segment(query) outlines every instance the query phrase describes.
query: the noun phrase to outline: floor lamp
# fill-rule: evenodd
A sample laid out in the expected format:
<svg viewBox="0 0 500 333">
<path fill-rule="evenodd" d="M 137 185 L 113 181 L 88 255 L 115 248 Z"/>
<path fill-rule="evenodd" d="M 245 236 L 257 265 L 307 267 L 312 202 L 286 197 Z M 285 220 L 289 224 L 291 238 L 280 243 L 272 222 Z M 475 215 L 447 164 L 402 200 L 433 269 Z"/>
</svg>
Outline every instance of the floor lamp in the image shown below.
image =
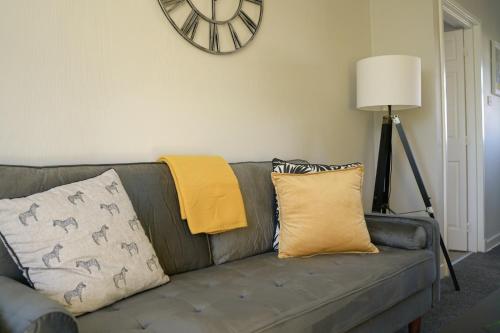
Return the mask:
<svg viewBox="0 0 500 333">
<path fill-rule="evenodd" d="M 435 218 L 430 198 L 426 189 L 399 117 L 391 112 L 398 110 L 413 109 L 421 107 L 421 63 L 420 58 L 406 55 L 388 55 L 361 59 L 357 64 L 357 108 L 362 110 L 375 111 L 387 111 L 383 118 L 373 201 L 372 211 L 382 213 L 392 212 L 389 205 L 392 149 L 392 127 L 395 126 L 400 138 L 428 214 L 431 218 Z M 440 245 L 456 290 L 460 290 L 458 282 L 446 248 L 440 235 Z"/>
</svg>

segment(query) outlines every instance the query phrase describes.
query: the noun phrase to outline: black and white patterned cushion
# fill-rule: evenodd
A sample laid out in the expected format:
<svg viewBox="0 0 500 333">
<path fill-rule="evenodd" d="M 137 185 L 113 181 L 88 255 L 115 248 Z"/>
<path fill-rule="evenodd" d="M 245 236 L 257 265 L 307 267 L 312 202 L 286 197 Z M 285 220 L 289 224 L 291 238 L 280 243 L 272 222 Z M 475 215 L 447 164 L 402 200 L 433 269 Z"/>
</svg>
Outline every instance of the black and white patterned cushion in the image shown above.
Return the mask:
<svg viewBox="0 0 500 333">
<path fill-rule="evenodd" d="M 32 286 L 46 296 L 62 304 L 75 315 L 81 314 L 95 310 L 136 293 L 168 282 L 168 278 L 159 264 L 155 252 L 144 231 L 117 173 L 111 169 L 96 177 L 82 181 L 53 188 L 47 191 L 20 198 L 0 200 L 0 238 L 23 274 Z"/>
<path fill-rule="evenodd" d="M 340 165 L 311 164 L 309 163 L 298 163 L 290 162 L 276 158 L 274 158 L 272 162 L 272 171 L 279 173 L 285 173 L 302 174 L 313 173 L 325 171 L 348 169 L 357 167 L 362 164 L 358 162 Z M 277 198 L 275 195 L 274 210 L 274 214 L 275 232 L 273 240 L 273 249 L 277 251 L 279 248 L 279 236 L 280 232 L 279 215 L 279 207 Z"/>
</svg>

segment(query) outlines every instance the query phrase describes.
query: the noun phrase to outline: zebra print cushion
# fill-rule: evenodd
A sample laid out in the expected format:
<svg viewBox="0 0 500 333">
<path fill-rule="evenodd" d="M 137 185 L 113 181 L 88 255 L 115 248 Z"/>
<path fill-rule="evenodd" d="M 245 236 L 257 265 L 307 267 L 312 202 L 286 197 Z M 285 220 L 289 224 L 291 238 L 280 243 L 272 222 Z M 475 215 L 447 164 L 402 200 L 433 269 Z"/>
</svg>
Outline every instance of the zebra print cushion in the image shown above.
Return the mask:
<svg viewBox="0 0 500 333">
<path fill-rule="evenodd" d="M 272 168 L 273 172 L 281 173 L 285 173 L 302 174 L 319 172 L 323 171 L 338 170 L 354 168 L 359 166 L 362 164 L 357 162 L 341 165 L 309 164 L 311 163 L 295 163 L 286 161 L 276 158 L 274 158 L 272 162 Z M 279 210 L 278 201 L 275 194 L 274 207 L 274 215 L 275 231 L 273 241 L 273 248 L 276 252 L 279 248 L 279 236 L 280 232 L 279 215 Z"/>
<path fill-rule="evenodd" d="M 168 278 L 158 263 L 156 255 L 136 215 L 129 198 L 115 170 L 109 170 L 99 176 L 83 181 L 56 187 L 44 192 L 21 198 L 0 200 L 0 238 L 25 277 L 33 287 L 48 297 L 59 302 L 74 314 L 78 315 L 95 310 L 136 293 L 168 282 Z"/>
</svg>

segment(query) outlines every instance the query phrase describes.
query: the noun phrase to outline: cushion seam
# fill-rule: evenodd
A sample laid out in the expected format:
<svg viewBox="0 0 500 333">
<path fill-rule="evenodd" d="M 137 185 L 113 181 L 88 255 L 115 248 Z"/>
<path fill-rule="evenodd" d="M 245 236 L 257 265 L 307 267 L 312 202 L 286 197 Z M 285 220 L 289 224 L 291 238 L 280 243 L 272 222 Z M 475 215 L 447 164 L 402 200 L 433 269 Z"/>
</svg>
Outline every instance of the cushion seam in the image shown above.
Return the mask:
<svg viewBox="0 0 500 333">
<path fill-rule="evenodd" d="M 18 270 L 22 272 L 24 271 L 26 274 L 26 276 L 23 275 L 24 279 L 25 278 L 32 288 L 34 288 L 34 284 L 31 279 L 29 275 L 29 268 L 23 266 L 18 256 L 15 252 L 12 247 L 8 242 L 6 238 L 2 233 L 0 230 L 0 238 L 1 242 L 0 243 L 3 243 L 6 248 L 8 253 L 13 260 L 17 266 Z"/>
</svg>

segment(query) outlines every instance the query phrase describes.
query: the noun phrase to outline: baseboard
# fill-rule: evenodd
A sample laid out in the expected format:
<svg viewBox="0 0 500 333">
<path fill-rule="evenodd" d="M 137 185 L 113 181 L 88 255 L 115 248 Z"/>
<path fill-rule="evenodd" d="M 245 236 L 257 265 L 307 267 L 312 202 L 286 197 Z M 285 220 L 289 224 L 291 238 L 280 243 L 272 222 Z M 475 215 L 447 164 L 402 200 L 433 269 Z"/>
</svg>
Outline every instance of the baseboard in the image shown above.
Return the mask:
<svg viewBox="0 0 500 333">
<path fill-rule="evenodd" d="M 473 254 L 473 252 L 468 252 L 459 258 L 454 260 L 452 263 L 454 265 L 458 264 L 460 262 L 465 259 L 469 256 Z"/>
<path fill-rule="evenodd" d="M 491 250 L 497 246 L 500 245 L 500 233 L 498 233 L 493 236 L 486 239 L 485 242 L 485 252 L 487 252 Z"/>
</svg>

